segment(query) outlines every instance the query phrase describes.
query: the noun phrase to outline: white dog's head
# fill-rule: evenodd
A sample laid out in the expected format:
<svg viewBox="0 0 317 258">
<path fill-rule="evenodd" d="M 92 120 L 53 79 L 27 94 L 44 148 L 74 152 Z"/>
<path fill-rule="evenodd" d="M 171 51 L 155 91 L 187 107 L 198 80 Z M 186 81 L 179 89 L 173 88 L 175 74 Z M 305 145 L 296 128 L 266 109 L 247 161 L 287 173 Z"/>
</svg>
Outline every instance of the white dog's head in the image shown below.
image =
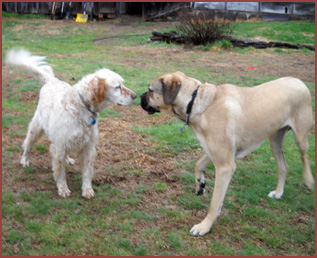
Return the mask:
<svg viewBox="0 0 317 258">
<path fill-rule="evenodd" d="M 81 80 L 79 84 L 83 86 L 80 93 L 84 98 L 86 104 L 90 106 L 91 111 L 95 112 L 99 112 L 107 106 L 112 104 L 121 105 L 128 105 L 132 104 L 137 95 L 131 90 L 124 86 L 124 81 L 122 77 L 116 73 L 110 70 L 106 69 L 102 69 L 92 74 L 88 75 Z"/>
</svg>

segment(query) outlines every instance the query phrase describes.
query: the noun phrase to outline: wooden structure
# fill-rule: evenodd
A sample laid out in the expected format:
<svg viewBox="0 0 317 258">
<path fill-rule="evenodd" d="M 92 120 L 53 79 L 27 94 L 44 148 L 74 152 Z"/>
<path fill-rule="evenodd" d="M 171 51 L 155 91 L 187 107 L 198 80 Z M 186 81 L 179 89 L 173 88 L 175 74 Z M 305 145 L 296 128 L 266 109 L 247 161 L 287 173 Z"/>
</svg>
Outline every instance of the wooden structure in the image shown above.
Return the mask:
<svg viewBox="0 0 317 258">
<path fill-rule="evenodd" d="M 85 11 L 90 17 L 109 18 L 115 18 L 118 14 L 141 15 L 144 20 L 167 19 L 177 19 L 176 11 L 180 8 L 185 7 L 189 7 L 197 11 L 204 9 L 214 13 L 216 18 L 223 18 L 232 20 L 241 19 L 259 18 L 265 20 L 278 20 L 315 19 L 315 2 L 223 2 L 135 2 L 2 2 L 2 10 L 6 12 L 10 12 L 22 14 L 30 13 L 35 14 L 51 15 L 56 17 L 65 18 L 68 13 L 69 17 L 74 16 Z"/>
</svg>

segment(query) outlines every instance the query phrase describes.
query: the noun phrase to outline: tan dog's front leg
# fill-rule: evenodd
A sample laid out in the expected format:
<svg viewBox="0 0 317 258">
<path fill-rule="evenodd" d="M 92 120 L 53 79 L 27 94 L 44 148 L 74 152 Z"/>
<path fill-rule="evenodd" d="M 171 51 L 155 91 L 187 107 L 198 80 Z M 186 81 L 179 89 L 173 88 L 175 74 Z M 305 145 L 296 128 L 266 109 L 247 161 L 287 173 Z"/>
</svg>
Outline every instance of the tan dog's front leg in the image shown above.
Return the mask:
<svg viewBox="0 0 317 258">
<path fill-rule="evenodd" d="M 209 232 L 216 218 L 220 215 L 221 209 L 228 186 L 236 166 L 233 161 L 233 165 L 229 165 L 218 167 L 216 166 L 215 188 L 214 189 L 212 198 L 209 210 L 207 215 L 204 220 L 200 223 L 195 225 L 190 231 L 191 235 L 196 236 L 202 236 Z"/>
<path fill-rule="evenodd" d="M 203 195 L 205 191 L 205 186 L 206 184 L 203 172 L 205 172 L 205 169 L 207 165 L 211 163 L 211 161 L 209 157 L 205 154 L 204 156 L 197 161 L 195 168 L 195 177 L 196 191 L 197 195 Z"/>
</svg>

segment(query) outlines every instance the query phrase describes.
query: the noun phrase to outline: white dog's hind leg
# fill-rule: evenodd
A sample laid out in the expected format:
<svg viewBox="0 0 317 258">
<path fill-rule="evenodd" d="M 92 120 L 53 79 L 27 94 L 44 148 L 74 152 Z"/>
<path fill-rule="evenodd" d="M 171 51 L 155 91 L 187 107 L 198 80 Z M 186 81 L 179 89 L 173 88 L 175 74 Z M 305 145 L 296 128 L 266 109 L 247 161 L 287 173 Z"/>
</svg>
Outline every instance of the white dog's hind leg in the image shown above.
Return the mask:
<svg viewBox="0 0 317 258">
<path fill-rule="evenodd" d="M 270 192 L 268 196 L 271 198 L 279 199 L 282 197 L 284 189 L 285 181 L 288 169 L 287 163 L 286 163 L 283 150 L 283 147 L 285 135 L 289 128 L 287 127 L 286 127 L 281 129 L 274 134 L 269 138 L 270 144 L 271 149 L 277 163 L 278 171 L 278 184 L 276 190 Z"/>
<path fill-rule="evenodd" d="M 92 187 L 92 179 L 94 172 L 94 163 L 96 152 L 95 147 L 90 145 L 86 146 L 80 154 L 81 167 L 82 173 L 82 196 L 86 198 L 91 199 L 95 195 L 94 191 Z"/>
<path fill-rule="evenodd" d="M 62 153 L 58 152 L 53 144 L 51 144 L 50 149 L 52 157 L 52 163 L 53 175 L 57 185 L 58 193 L 61 197 L 69 197 L 71 193 L 71 192 L 68 187 L 66 180 L 65 166 L 64 165 L 65 159 L 65 155 Z"/>
<path fill-rule="evenodd" d="M 195 177 L 196 191 L 197 195 L 201 195 L 204 194 L 205 190 L 205 186 L 206 184 L 203 172 L 204 172 L 207 165 L 211 163 L 211 162 L 210 158 L 206 155 L 203 156 L 203 157 L 198 160 L 195 166 Z"/>
<path fill-rule="evenodd" d="M 31 150 L 35 142 L 40 138 L 43 133 L 43 131 L 40 124 L 38 120 L 38 115 L 37 111 L 36 111 L 28 127 L 28 130 L 27 135 L 22 146 L 23 148 L 23 153 L 20 163 L 23 167 L 25 167 L 29 166 L 29 153 Z"/>
</svg>

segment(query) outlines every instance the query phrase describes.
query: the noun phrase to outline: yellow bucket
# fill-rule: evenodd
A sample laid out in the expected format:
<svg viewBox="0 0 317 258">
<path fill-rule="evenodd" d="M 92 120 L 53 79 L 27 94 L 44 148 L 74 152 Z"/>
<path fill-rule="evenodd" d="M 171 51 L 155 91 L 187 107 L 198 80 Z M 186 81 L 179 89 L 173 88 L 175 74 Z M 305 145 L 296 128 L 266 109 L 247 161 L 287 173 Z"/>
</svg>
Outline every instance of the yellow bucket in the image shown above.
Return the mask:
<svg viewBox="0 0 317 258">
<path fill-rule="evenodd" d="M 78 13 L 76 18 L 75 21 L 76 22 L 86 23 L 88 19 L 88 14 L 82 14 Z"/>
</svg>

